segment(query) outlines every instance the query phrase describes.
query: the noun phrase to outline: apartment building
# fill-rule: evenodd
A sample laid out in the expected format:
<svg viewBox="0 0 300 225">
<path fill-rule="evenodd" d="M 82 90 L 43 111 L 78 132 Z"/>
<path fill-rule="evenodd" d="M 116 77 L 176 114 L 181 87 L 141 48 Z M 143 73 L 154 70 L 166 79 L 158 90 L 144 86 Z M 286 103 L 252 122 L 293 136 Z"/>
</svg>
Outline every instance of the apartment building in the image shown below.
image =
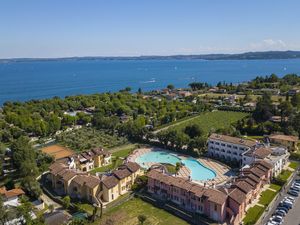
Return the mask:
<svg viewBox="0 0 300 225">
<path fill-rule="evenodd" d="M 242 154 L 247 151 L 256 146 L 258 144 L 254 141 L 240 138 L 224 135 L 214 133 L 213 132 L 208 139 L 208 155 L 211 157 L 230 161 L 234 161 L 240 164 L 242 163 Z"/>
<path fill-rule="evenodd" d="M 180 177 L 173 176 L 167 173 L 162 169 L 152 169 L 147 173 L 148 179 L 147 190 L 152 196 L 160 201 L 173 202 L 179 209 L 196 214 L 203 215 L 220 223 L 225 223 L 233 225 L 238 225 L 245 214 L 247 205 L 257 198 L 263 186 L 270 181 L 272 170 L 272 165 L 264 161 L 257 161 L 247 168 L 244 168 L 234 182 L 219 188 L 210 188 L 202 186 L 187 179 Z"/>
<path fill-rule="evenodd" d="M 78 169 L 72 168 L 69 165 L 62 162 L 54 162 L 49 168 L 50 172 L 47 176 L 48 181 L 50 181 L 53 189 L 59 195 L 68 195 L 72 198 L 77 199 L 84 199 L 90 202 L 95 204 L 100 205 L 100 203 L 108 203 L 116 199 L 121 195 L 125 194 L 130 190 L 136 179 L 140 175 L 144 172 L 139 168 L 141 167 L 136 163 L 130 162 L 124 164 L 114 171 L 112 173 L 101 176 L 101 177 L 92 175 L 84 171 Z"/>
</svg>

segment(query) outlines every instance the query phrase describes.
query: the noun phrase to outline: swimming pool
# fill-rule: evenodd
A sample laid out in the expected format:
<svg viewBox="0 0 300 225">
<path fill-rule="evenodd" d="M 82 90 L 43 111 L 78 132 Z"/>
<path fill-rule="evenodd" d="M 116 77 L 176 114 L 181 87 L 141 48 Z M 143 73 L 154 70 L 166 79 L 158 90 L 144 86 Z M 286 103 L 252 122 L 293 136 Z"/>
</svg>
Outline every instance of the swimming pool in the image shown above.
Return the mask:
<svg viewBox="0 0 300 225">
<path fill-rule="evenodd" d="M 191 170 L 191 176 L 192 180 L 204 181 L 207 180 L 212 179 L 216 177 L 216 172 L 211 169 L 206 167 L 199 162 L 199 161 L 192 157 L 181 159 L 177 154 L 166 151 L 150 151 L 138 157 L 135 161 L 141 166 L 145 168 L 147 168 L 146 162 L 147 163 L 168 163 L 174 165 L 178 162 L 182 162 L 185 166 Z"/>
</svg>

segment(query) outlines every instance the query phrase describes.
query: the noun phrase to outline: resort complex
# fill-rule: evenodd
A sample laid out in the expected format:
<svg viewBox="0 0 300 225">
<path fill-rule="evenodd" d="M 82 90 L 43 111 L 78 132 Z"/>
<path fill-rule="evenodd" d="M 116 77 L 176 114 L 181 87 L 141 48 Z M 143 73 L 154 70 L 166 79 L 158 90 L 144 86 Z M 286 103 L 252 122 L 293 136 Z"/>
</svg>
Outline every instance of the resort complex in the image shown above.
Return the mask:
<svg viewBox="0 0 300 225">
<path fill-rule="evenodd" d="M 100 148 L 93 149 L 69 156 L 65 158 L 56 160 L 49 168 L 49 172 L 45 174 L 46 183 L 59 196 L 69 196 L 74 200 L 86 201 L 98 207 L 105 208 L 113 201 L 117 201 L 119 197 L 128 193 L 136 182 L 137 178 L 145 174 L 148 179 L 145 187 L 145 194 L 162 204 L 171 204 L 178 209 L 194 215 L 199 215 L 217 222 L 237 225 L 241 223 L 249 207 L 255 202 L 266 185 L 270 184 L 273 178 L 279 175 L 287 165 L 289 154 L 287 146 L 279 145 L 271 145 L 267 142 L 256 141 L 213 133 L 208 137 L 207 144 L 208 148 L 207 157 L 196 158 L 161 148 L 151 147 L 136 149 L 127 157 L 123 159 L 123 164 L 111 171 L 90 173 L 95 169 L 110 165 L 112 161 L 112 155 L 106 151 Z M 234 173 L 230 167 L 220 161 L 224 161 L 238 163 L 239 171 Z M 169 171 L 168 166 L 180 166 L 175 172 Z"/>
</svg>

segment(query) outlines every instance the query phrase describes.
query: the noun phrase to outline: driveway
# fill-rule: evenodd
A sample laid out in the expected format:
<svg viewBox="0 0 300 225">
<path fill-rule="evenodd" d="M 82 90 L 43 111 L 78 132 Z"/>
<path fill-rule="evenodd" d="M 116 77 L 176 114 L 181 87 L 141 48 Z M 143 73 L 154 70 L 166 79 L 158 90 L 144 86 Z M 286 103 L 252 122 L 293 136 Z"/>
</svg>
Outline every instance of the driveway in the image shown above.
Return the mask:
<svg viewBox="0 0 300 225">
<path fill-rule="evenodd" d="M 54 207 L 54 209 L 62 208 L 62 206 L 54 201 L 49 197 L 45 194 L 43 192 L 41 196 L 40 195 L 41 200 L 43 200 L 45 204 L 49 206 L 49 205 L 53 205 Z"/>
</svg>

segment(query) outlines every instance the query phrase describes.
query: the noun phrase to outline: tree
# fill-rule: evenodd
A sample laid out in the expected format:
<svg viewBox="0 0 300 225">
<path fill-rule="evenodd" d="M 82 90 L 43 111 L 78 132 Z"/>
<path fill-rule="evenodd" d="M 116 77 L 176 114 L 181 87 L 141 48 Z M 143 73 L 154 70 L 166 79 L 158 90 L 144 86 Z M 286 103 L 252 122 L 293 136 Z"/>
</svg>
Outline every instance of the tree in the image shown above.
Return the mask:
<svg viewBox="0 0 300 225">
<path fill-rule="evenodd" d="M 12 143 L 11 148 L 13 153 L 12 157 L 14 166 L 15 166 L 18 171 L 19 176 L 21 177 L 25 177 L 29 176 L 34 177 L 38 174 L 38 169 L 36 165 L 36 155 L 35 151 L 30 143 L 28 138 L 24 136 L 22 136 L 16 140 Z"/>
<path fill-rule="evenodd" d="M 257 121 L 261 122 L 269 120 L 273 115 L 273 110 L 271 97 L 269 94 L 265 93 L 264 93 L 261 99 L 259 99 L 258 104 L 257 102 L 256 108 L 253 113 L 253 118 Z"/>
<path fill-rule="evenodd" d="M 297 94 L 293 95 L 291 99 L 291 103 L 294 107 L 299 108 L 300 108 L 300 93 L 295 93 Z"/>
<path fill-rule="evenodd" d="M 198 136 L 202 136 L 204 133 L 201 127 L 197 124 L 194 124 L 186 126 L 185 130 L 184 128 L 184 133 L 188 135 L 190 138 L 194 138 Z"/>
<path fill-rule="evenodd" d="M 48 207 L 48 208 L 51 214 L 54 210 L 54 205 L 52 204 L 51 203 Z"/>
<path fill-rule="evenodd" d="M 177 175 L 181 167 L 182 166 L 180 162 L 176 162 L 175 169 L 176 175 Z"/>
<path fill-rule="evenodd" d="M 167 88 L 170 90 L 173 90 L 175 88 L 173 84 L 169 84 L 168 86 L 167 84 Z"/>
<path fill-rule="evenodd" d="M 7 211 L 4 205 L 3 204 L 3 200 L 1 194 L 0 197 L 0 213 L 1 211 L 0 216 L 0 222 L 1 224 L 5 224 L 7 220 Z"/>
<path fill-rule="evenodd" d="M 146 222 L 147 217 L 144 215 L 142 214 L 138 216 L 138 221 L 139 219 L 140 224 L 144 224 L 145 220 Z"/>
<path fill-rule="evenodd" d="M 39 198 L 42 193 L 42 191 L 40 187 L 40 184 L 36 181 L 35 177 L 29 176 L 25 176 L 21 181 L 21 186 L 26 192 L 29 196 L 37 199 L 38 198 Z"/>
<path fill-rule="evenodd" d="M 66 196 L 62 199 L 64 208 L 68 209 L 70 206 L 71 200 L 69 196 Z"/>
</svg>

